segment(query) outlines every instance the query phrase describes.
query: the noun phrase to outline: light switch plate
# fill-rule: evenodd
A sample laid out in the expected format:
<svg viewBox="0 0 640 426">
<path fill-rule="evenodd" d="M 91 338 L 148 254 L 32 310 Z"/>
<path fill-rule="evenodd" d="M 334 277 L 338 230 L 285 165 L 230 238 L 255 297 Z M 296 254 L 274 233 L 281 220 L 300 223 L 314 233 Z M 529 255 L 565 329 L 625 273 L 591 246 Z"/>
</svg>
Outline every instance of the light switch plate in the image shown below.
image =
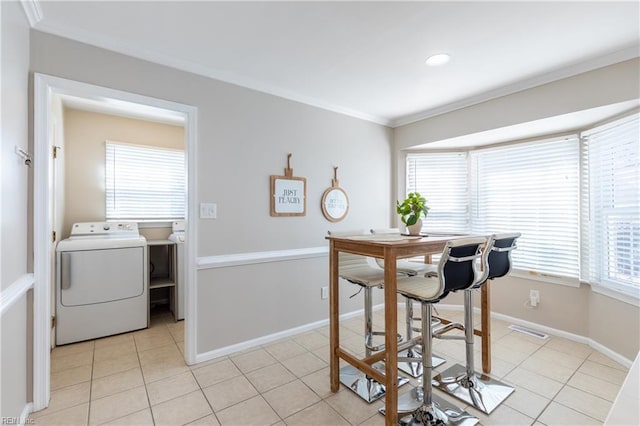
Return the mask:
<svg viewBox="0 0 640 426">
<path fill-rule="evenodd" d="M 213 203 L 200 203 L 200 218 L 203 219 L 216 219 L 217 217 L 217 204 Z"/>
</svg>

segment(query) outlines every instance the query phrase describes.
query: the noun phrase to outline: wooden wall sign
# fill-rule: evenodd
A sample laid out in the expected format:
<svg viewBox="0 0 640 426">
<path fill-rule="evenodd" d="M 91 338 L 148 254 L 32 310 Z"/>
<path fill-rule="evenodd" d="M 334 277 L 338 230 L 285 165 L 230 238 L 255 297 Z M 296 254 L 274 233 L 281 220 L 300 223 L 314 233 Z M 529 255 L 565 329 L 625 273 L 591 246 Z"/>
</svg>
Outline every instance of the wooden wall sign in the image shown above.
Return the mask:
<svg viewBox="0 0 640 426">
<path fill-rule="evenodd" d="M 337 178 L 337 165 L 334 169 L 334 177 L 332 180 L 332 186 L 324 191 L 321 202 L 322 212 L 326 219 L 332 222 L 339 222 L 345 218 L 349 209 L 349 200 L 345 191 L 339 187 L 339 182 Z"/>
<path fill-rule="evenodd" d="M 287 165 L 284 176 L 274 175 L 270 175 L 270 216 L 306 216 L 306 177 L 293 177 L 293 170 L 290 166 L 291 152 L 287 157 Z"/>
</svg>

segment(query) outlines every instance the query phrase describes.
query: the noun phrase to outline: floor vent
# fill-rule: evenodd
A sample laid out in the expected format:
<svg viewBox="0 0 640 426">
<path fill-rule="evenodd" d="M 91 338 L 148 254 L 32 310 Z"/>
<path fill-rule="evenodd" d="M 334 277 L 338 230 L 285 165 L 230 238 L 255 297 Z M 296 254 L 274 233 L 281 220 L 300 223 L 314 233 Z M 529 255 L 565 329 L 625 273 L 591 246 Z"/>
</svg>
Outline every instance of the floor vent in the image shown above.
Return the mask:
<svg viewBox="0 0 640 426">
<path fill-rule="evenodd" d="M 541 332 L 523 327 L 516 325 L 510 325 L 508 328 L 515 331 L 535 337 L 541 339 L 546 339 L 550 336 L 546 334 Z"/>
</svg>

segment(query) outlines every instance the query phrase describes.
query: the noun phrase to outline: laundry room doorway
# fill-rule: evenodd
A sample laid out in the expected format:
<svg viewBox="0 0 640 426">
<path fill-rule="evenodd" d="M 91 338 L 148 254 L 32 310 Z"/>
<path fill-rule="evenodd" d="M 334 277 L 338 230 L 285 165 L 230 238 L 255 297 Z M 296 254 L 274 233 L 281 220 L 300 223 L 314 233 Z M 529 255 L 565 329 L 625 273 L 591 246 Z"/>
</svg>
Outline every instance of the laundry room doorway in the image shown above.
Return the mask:
<svg viewBox="0 0 640 426">
<path fill-rule="evenodd" d="M 181 219 L 183 263 L 181 270 L 182 290 L 180 297 L 184 322 L 184 359 L 189 364 L 194 363 L 196 356 L 195 267 L 197 212 L 196 185 L 197 109 L 192 106 L 41 74 L 34 74 L 34 150 L 33 211 L 34 288 L 33 297 L 33 410 L 40 410 L 48 405 L 50 394 L 50 351 L 55 339 L 53 318 L 56 302 L 56 243 L 69 236 L 72 223 L 99 221 L 107 226 L 120 220 L 136 222 L 142 236 L 155 243 L 168 240 L 174 221 Z M 118 159 L 123 155 L 120 151 L 132 149 L 150 152 L 149 156 L 168 154 L 173 160 L 174 175 L 166 178 L 173 182 L 182 180 L 183 201 L 174 202 L 172 208 L 165 211 L 166 201 L 148 207 L 149 214 L 134 211 L 144 202 L 131 202 L 132 210 L 125 212 L 113 208 L 112 191 L 107 190 L 109 177 L 117 173 L 109 171 L 110 152 L 118 150 Z M 133 126 L 136 130 L 114 133 L 99 130 L 113 128 L 116 122 L 119 129 Z M 177 305 L 171 304 L 171 312 L 178 320 Z M 141 175 L 136 179 L 152 181 L 152 177 Z M 166 273 L 159 264 L 155 275 Z M 178 294 L 177 287 L 171 294 L 174 301 Z M 144 137 L 128 136 L 143 133 Z M 121 194 L 122 200 L 131 195 Z M 125 204 L 118 199 L 118 206 Z"/>
</svg>

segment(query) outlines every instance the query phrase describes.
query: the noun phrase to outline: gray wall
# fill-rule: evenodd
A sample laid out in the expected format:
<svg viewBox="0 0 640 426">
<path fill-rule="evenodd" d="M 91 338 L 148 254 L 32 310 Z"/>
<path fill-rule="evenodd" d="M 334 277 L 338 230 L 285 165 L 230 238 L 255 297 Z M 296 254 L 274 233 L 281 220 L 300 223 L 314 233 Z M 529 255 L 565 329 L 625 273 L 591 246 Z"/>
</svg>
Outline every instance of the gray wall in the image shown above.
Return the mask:
<svg viewBox="0 0 640 426">
<path fill-rule="evenodd" d="M 387 227 L 391 218 L 391 130 L 385 127 L 324 110 L 136 59 L 47 34 L 31 31 L 31 71 L 38 72 L 196 106 L 198 110 L 198 200 L 218 203 L 218 219 L 199 221 L 198 257 L 327 246 L 325 231 L 358 227 Z M 197 351 L 201 353 L 326 318 L 328 314 L 327 300 L 320 300 L 320 287 L 327 285 L 327 258 L 318 258 L 199 271 L 198 276 L 198 334 Z M 291 165 L 295 176 L 307 177 L 307 215 L 303 217 L 271 217 L 269 213 L 269 175 L 283 175 L 288 152 L 293 153 Z M 349 214 L 343 222 L 332 224 L 322 217 L 320 202 L 323 191 L 331 185 L 334 165 L 339 166 L 338 177 L 351 202 Z M 360 309 L 362 305 L 353 299 L 349 306 Z M 242 317 L 248 311 L 249 319 Z"/>
<path fill-rule="evenodd" d="M 418 145 L 518 124 L 559 115 L 636 99 L 640 96 L 640 59 L 633 59 L 502 97 L 394 129 L 394 158 L 397 194 L 405 192 L 405 149 Z M 640 307 L 594 293 L 587 284 L 573 287 L 521 278 L 509 277 L 496 281 L 492 288 L 492 311 L 589 338 L 630 360 L 634 359 L 640 348 Z M 523 307 L 531 288 L 540 290 L 541 303 L 535 310 Z M 443 304 L 462 303 L 461 299 L 448 298 Z"/>
<path fill-rule="evenodd" d="M 0 393 L 0 417 L 19 417 L 23 411 L 29 399 L 27 393 L 29 376 L 27 362 L 28 358 L 27 351 L 27 338 L 28 334 L 27 325 L 27 297 L 23 297 L 4 313 L 0 322 L 1 329 L 2 353 L 0 367 L 0 380 L 1 384 Z"/>
<path fill-rule="evenodd" d="M 2 75 L 1 97 L 2 107 L 2 147 L 1 238 L 1 280 L 0 289 L 4 292 L 27 273 L 27 215 L 28 169 L 14 152 L 16 146 L 28 152 L 28 78 L 29 26 L 25 15 L 20 4 L 14 1 L 8 2 L 0 2 L 2 41 L 1 51 Z M 26 293 L 4 312 L 1 319 L 1 340 L 2 360 L 0 370 L 1 393 L 0 398 L 0 417 L 19 417 L 27 402 L 27 383 L 28 379 L 27 366 L 27 317 L 28 303 Z"/>
</svg>

